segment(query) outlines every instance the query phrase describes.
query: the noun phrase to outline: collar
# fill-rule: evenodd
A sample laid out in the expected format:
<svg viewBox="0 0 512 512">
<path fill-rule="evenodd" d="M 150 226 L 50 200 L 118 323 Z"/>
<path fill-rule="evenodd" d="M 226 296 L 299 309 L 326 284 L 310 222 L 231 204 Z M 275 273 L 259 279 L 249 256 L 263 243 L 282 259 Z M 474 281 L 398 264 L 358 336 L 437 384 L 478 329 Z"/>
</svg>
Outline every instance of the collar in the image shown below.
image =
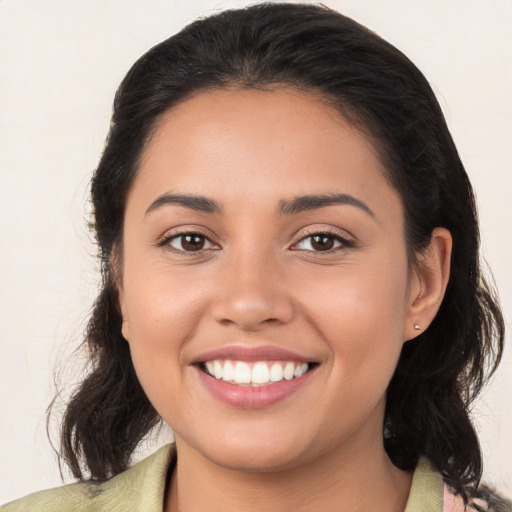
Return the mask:
<svg viewBox="0 0 512 512">
<path fill-rule="evenodd" d="M 429 462 L 424 458 L 420 458 L 414 473 L 410 492 L 405 511 L 404 512 L 443 512 L 443 495 L 444 485 L 443 480 L 440 474 L 433 470 Z"/>
<path fill-rule="evenodd" d="M 98 487 L 99 493 L 93 501 L 104 506 L 106 510 L 112 510 L 108 508 L 111 497 L 119 506 L 119 496 L 123 496 L 123 502 L 137 510 L 143 510 L 149 512 L 161 512 L 163 508 L 163 502 L 165 494 L 166 477 L 171 466 L 175 464 L 176 454 L 174 445 L 168 445 L 161 448 L 154 454 L 135 465 L 131 468 Z M 441 475 L 432 469 L 429 463 L 425 458 L 420 458 L 414 473 L 411 488 L 406 507 L 405 512 L 441 512 L 443 508 L 443 481 Z"/>
<path fill-rule="evenodd" d="M 163 512 L 167 475 L 176 462 L 176 453 L 174 445 L 166 445 L 153 454 L 122 473 L 101 484 L 72 484 L 49 491 L 42 491 L 19 501 L 19 505 L 34 505 L 35 508 L 16 508 L 17 502 L 13 502 L 13 511 L 35 509 L 42 511 L 69 510 L 76 512 L 124 512 L 128 510 L 137 510 L 147 512 Z M 441 476 L 433 470 L 426 459 L 420 459 L 413 476 L 412 484 L 405 512 L 443 512 L 443 481 Z M 10 511 L 9 505 L 6 505 L 5 512 Z"/>
</svg>

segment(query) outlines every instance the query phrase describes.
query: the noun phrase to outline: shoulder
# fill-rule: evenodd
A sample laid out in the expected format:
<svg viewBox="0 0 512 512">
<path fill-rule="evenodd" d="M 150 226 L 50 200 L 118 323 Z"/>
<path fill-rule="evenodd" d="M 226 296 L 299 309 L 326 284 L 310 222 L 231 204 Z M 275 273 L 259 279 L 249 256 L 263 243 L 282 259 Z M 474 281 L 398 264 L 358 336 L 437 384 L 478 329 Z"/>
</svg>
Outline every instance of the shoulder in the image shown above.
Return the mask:
<svg viewBox="0 0 512 512">
<path fill-rule="evenodd" d="M 0 512 L 17 512 L 37 510 L 43 512 L 50 511 L 61 512 L 74 510 L 80 512 L 87 510 L 84 506 L 88 502 L 92 496 L 90 493 L 88 484 L 77 483 L 51 489 L 40 491 L 0 507 Z"/>
<path fill-rule="evenodd" d="M 163 505 L 167 472 L 174 459 L 174 451 L 172 445 L 167 445 L 126 471 L 101 484 L 91 483 L 77 483 L 38 492 L 0 507 L 0 512 L 23 512 L 27 511 L 50 512 L 125 512 L 131 510 L 143 510 L 149 512 L 161 512 Z"/>
<path fill-rule="evenodd" d="M 444 482 L 442 477 L 438 472 L 433 469 L 428 460 L 421 458 L 414 473 L 410 493 L 405 512 L 512 512 L 512 502 L 502 498 L 497 495 L 484 486 L 480 488 L 478 492 L 469 503 L 465 505 L 462 497 L 454 494 Z"/>
</svg>

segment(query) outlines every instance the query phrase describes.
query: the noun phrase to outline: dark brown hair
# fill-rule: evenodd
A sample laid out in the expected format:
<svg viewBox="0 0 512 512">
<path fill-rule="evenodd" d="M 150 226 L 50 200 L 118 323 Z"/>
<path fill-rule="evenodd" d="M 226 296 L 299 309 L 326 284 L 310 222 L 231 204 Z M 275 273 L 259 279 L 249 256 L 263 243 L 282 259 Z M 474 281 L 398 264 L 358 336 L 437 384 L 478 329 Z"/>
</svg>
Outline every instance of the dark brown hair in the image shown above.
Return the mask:
<svg viewBox="0 0 512 512">
<path fill-rule="evenodd" d="M 94 226 L 102 263 L 103 284 L 90 318 L 85 340 L 92 368 L 70 400 L 62 422 L 61 455 L 77 478 L 104 480 L 126 469 L 139 442 L 160 420 L 136 378 L 128 346 L 121 333 L 121 318 L 112 266 L 112 251 L 120 244 L 127 195 L 134 180 L 142 152 L 160 116 L 195 92 L 216 88 L 269 88 L 286 84 L 321 96 L 375 140 L 390 181 L 403 199 L 407 242 L 411 256 L 426 248 L 434 227 L 445 227 L 451 232 L 454 244 L 450 280 L 442 306 L 429 328 L 413 341 L 405 344 L 395 373 L 388 389 L 383 433 L 388 454 L 398 467 L 412 470 L 420 456 L 426 456 L 457 491 L 464 494 L 477 488 L 483 465 L 478 440 L 467 409 L 501 358 L 504 326 L 497 300 L 480 270 L 478 228 L 474 194 L 437 102 L 427 80 L 408 58 L 376 34 L 343 15 L 320 5 L 290 4 L 261 4 L 238 10 L 229 10 L 195 22 L 150 50 L 133 65 L 116 94 L 112 122 L 104 152 L 92 180 L 92 201 L 94 208 Z"/>
</svg>

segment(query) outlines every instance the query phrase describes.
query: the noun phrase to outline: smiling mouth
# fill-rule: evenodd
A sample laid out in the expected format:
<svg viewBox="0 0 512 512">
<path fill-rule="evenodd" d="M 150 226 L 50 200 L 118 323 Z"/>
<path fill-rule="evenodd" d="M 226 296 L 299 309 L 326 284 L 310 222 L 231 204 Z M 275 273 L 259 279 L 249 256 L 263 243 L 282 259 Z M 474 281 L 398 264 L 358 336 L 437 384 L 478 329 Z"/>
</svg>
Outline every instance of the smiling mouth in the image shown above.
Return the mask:
<svg viewBox="0 0 512 512">
<path fill-rule="evenodd" d="M 318 364 L 316 363 L 310 363 L 287 361 L 257 361 L 251 362 L 232 360 L 215 359 L 201 363 L 199 366 L 203 372 L 217 380 L 226 382 L 234 385 L 254 387 L 269 386 L 279 382 L 288 381 L 298 378 L 310 371 Z"/>
</svg>

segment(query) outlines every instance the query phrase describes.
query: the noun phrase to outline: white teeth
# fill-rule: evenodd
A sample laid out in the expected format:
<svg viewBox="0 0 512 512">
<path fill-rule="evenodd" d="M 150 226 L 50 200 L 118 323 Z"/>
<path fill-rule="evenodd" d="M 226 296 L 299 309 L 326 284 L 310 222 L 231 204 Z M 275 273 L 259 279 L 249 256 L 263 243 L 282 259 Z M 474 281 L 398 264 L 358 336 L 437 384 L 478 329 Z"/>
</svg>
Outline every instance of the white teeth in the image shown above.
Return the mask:
<svg viewBox="0 0 512 512">
<path fill-rule="evenodd" d="M 308 368 L 307 365 L 303 364 L 302 364 L 296 368 L 294 374 L 294 375 L 296 378 L 301 376 L 306 372 Z"/>
<path fill-rule="evenodd" d="M 283 375 L 284 379 L 289 380 L 291 380 L 294 376 L 295 369 L 295 365 L 294 364 L 290 362 L 291 363 L 287 363 L 283 371 Z"/>
<path fill-rule="evenodd" d="M 237 362 L 234 368 L 234 377 L 233 379 L 236 384 L 247 384 L 251 383 L 251 371 L 250 367 L 247 363 L 243 362 Z"/>
<path fill-rule="evenodd" d="M 271 366 L 270 371 L 269 380 L 273 382 L 277 382 L 283 380 L 283 368 L 281 364 L 276 362 Z"/>
<path fill-rule="evenodd" d="M 235 372 L 233 365 L 230 360 L 225 362 L 223 372 L 222 379 L 226 381 L 230 381 L 234 380 Z"/>
<path fill-rule="evenodd" d="M 296 378 L 301 376 L 305 373 L 307 372 L 308 366 L 307 364 L 302 364 L 298 366 L 297 366 L 294 372 L 294 377 L 296 377 Z"/>
<path fill-rule="evenodd" d="M 271 363 L 267 361 L 261 361 L 253 363 L 249 363 L 241 361 L 219 360 L 205 361 L 205 368 L 207 372 L 218 380 L 229 382 L 240 385 L 266 385 L 282 381 L 283 379 L 288 381 L 303 375 L 308 371 L 309 367 L 308 363 L 280 362 Z"/>
<path fill-rule="evenodd" d="M 268 382 L 270 377 L 269 373 L 269 369 L 267 365 L 263 362 L 259 362 L 254 365 L 252 372 L 252 383 L 257 384 L 264 384 Z"/>
<path fill-rule="evenodd" d="M 223 365 L 217 360 L 215 360 L 214 363 L 214 375 L 216 379 L 221 379 L 223 374 Z"/>
</svg>

